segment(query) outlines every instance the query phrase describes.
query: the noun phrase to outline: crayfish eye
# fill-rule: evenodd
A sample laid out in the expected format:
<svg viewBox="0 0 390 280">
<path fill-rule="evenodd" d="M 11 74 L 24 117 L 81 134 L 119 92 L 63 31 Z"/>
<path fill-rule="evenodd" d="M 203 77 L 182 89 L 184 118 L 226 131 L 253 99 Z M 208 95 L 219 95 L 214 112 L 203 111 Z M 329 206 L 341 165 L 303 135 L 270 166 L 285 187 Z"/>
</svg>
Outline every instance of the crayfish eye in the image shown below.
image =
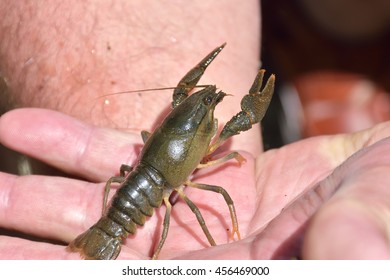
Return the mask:
<svg viewBox="0 0 390 280">
<path fill-rule="evenodd" d="M 210 96 L 206 96 L 203 100 L 204 104 L 206 105 L 210 105 L 212 103 L 213 97 L 209 95 Z"/>
</svg>

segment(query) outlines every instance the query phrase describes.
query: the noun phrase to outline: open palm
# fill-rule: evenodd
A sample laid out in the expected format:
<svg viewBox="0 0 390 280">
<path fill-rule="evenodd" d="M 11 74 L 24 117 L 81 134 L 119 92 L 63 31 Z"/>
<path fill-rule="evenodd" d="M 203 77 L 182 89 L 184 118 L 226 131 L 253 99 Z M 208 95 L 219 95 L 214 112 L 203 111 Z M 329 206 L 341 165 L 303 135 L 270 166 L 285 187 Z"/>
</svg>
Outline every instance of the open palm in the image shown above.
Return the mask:
<svg viewBox="0 0 390 280">
<path fill-rule="evenodd" d="M 390 258 L 390 252 L 386 228 L 389 224 L 390 191 L 388 187 L 390 179 L 389 139 L 380 140 L 390 135 L 390 123 L 384 123 L 370 130 L 350 135 L 326 136 L 301 141 L 277 150 L 271 150 L 255 158 L 251 154 L 242 152 L 247 161 L 241 167 L 234 161 L 196 172 L 193 181 L 222 186 L 228 191 L 235 202 L 242 240 L 230 240 L 231 223 L 228 209 L 222 197 L 216 193 L 187 188 L 186 193 L 199 208 L 213 237 L 219 246 L 210 247 L 193 213 L 183 201 L 174 199 L 171 222 L 167 240 L 160 254 L 160 258 L 243 259 L 303 257 L 315 258 Z M 78 254 L 68 252 L 65 245 L 97 221 L 101 214 L 104 184 L 107 179 L 117 172 L 122 163 L 133 164 L 142 146 L 141 136 L 108 129 L 94 127 L 54 111 L 38 109 L 19 109 L 6 114 L 0 118 L 0 142 L 7 146 L 41 160 L 81 179 L 44 176 L 16 176 L 0 172 L 0 227 L 19 232 L 35 237 L 53 240 L 56 244 L 17 237 L 0 236 L 0 259 L 60 259 L 79 258 Z M 160 237 L 165 210 L 163 205 L 135 235 L 128 238 L 122 248 L 120 259 L 150 258 Z M 340 243 L 345 247 L 340 252 Z"/>
</svg>

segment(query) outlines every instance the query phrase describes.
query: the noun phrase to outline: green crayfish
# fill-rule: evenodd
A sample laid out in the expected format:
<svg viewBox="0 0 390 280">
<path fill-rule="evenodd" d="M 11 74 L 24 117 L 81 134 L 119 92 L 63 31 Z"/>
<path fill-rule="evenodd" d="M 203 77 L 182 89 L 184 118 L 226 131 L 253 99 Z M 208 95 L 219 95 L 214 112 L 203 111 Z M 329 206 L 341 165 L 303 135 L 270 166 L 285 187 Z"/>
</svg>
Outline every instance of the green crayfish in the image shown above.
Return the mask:
<svg viewBox="0 0 390 280">
<path fill-rule="evenodd" d="M 130 234 L 135 234 L 137 226 L 143 226 L 147 216 L 152 216 L 155 208 L 161 207 L 163 201 L 166 207 L 162 235 L 152 257 L 156 259 L 163 246 L 168 234 L 171 209 L 169 198 L 173 191 L 177 192 L 195 214 L 209 242 L 212 246 L 216 245 L 197 206 L 187 197 L 184 191 L 185 186 L 216 192 L 221 194 L 227 203 L 232 221 L 232 232 L 240 240 L 240 235 L 236 213 L 233 201 L 227 191 L 223 187 L 192 182 L 187 178 L 197 169 L 221 163 L 234 158 L 240 162 L 245 159 L 238 153 L 234 151 L 219 159 L 210 160 L 210 156 L 226 139 L 243 131 L 249 130 L 253 124 L 259 123 L 264 116 L 273 94 L 275 78 L 272 74 L 261 91 L 264 70 L 260 70 L 254 81 L 248 95 L 244 96 L 241 102 L 242 110 L 229 121 L 223 128 L 220 134 L 216 137 L 218 124 L 214 114 L 215 107 L 220 103 L 227 94 L 222 91 L 218 91 L 215 85 L 209 85 L 189 96 L 189 92 L 194 89 L 207 67 L 222 50 L 225 44 L 215 49 L 181 79 L 174 91 L 172 105 L 173 109 L 153 133 L 142 132 L 142 137 L 145 144 L 134 167 L 122 165 L 120 169 L 120 176 L 113 177 L 106 182 L 103 215 L 94 225 L 75 239 L 68 247 L 73 251 L 79 251 L 82 257 L 86 259 L 116 259 L 120 252 L 122 241 Z M 112 200 L 110 207 L 105 209 L 109 190 L 112 183 L 120 183 L 120 186 Z"/>
</svg>

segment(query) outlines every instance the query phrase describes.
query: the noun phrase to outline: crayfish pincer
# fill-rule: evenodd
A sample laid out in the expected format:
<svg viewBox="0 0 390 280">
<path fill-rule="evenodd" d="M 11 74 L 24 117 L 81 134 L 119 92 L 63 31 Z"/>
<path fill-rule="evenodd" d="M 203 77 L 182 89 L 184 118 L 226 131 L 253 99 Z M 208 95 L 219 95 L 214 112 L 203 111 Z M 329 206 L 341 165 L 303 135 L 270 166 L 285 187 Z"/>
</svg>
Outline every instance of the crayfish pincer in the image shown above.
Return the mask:
<svg viewBox="0 0 390 280">
<path fill-rule="evenodd" d="M 154 209 L 160 207 L 164 203 L 166 207 L 166 212 L 164 217 L 162 235 L 152 257 L 156 259 L 163 246 L 168 234 L 171 209 L 169 198 L 173 191 L 177 192 L 181 199 L 185 201 L 195 215 L 210 244 L 214 247 L 216 244 L 207 227 L 199 209 L 187 196 L 184 191 L 184 186 L 215 192 L 222 195 L 228 206 L 232 222 L 232 234 L 240 238 L 237 218 L 233 200 L 225 189 L 219 186 L 195 183 L 189 180 L 190 175 L 197 169 L 215 165 L 234 158 L 240 162 L 245 159 L 238 153 L 232 152 L 218 159 L 210 159 L 210 155 L 228 138 L 239 133 L 250 129 L 252 125 L 261 121 L 267 109 L 273 94 L 275 78 L 272 74 L 261 91 L 264 70 L 260 70 L 254 81 L 248 95 L 244 96 L 241 102 L 241 111 L 228 122 L 217 137 L 217 119 L 213 117 L 215 108 L 227 94 L 222 91 L 218 91 L 215 85 L 206 86 L 189 96 L 189 92 L 194 89 L 207 67 L 221 51 L 225 44 L 216 48 L 182 78 L 175 89 L 173 95 L 172 110 L 153 133 L 142 132 L 144 146 L 134 167 L 122 165 L 120 169 L 120 176 L 115 176 L 108 180 L 106 184 L 103 205 L 103 215 L 94 225 L 71 242 L 69 246 L 70 250 L 79 252 L 84 259 L 115 259 L 119 255 L 122 243 L 129 234 L 135 234 L 137 227 L 144 225 L 146 218 L 153 215 Z M 120 187 L 112 199 L 111 205 L 106 210 L 107 198 L 112 183 L 120 183 Z"/>
</svg>

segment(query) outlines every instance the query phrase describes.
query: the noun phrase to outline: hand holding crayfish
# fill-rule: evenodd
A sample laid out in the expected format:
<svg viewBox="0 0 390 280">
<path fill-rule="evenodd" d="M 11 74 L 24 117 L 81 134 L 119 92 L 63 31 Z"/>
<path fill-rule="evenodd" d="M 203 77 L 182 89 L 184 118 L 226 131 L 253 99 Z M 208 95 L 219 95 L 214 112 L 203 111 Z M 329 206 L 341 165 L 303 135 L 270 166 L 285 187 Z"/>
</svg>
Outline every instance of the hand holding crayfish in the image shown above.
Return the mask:
<svg viewBox="0 0 390 280">
<path fill-rule="evenodd" d="M 224 185 L 234 199 L 239 215 L 242 241 L 210 248 L 203 240 L 188 237 L 203 235 L 189 208 L 181 202 L 175 206 L 169 237 L 160 256 L 182 258 L 236 258 L 243 259 L 288 257 L 299 253 L 302 248 L 300 241 L 302 234 L 306 232 L 304 258 L 389 258 L 389 252 L 380 225 L 389 222 L 379 216 L 389 208 L 388 183 L 390 179 L 388 173 L 390 141 L 386 139 L 372 145 L 390 134 L 390 123 L 385 123 L 363 132 L 351 135 L 319 137 L 298 142 L 282 149 L 268 152 L 255 159 L 249 154 L 244 154 L 247 161 L 241 168 L 232 164 L 213 174 L 204 173 L 198 174 L 202 181 Z M 56 240 L 60 245 L 4 235 L 0 236 L 0 259 L 55 259 L 74 258 L 75 254 L 68 253 L 64 248 L 80 231 L 88 228 L 102 214 L 95 206 L 101 204 L 106 173 L 99 171 L 102 166 L 115 173 L 118 163 L 126 159 L 115 156 L 125 147 L 129 148 L 129 142 L 136 143 L 136 136 L 109 129 L 98 129 L 57 112 L 39 109 L 21 109 L 9 113 L 0 118 L 0 135 L 1 143 L 40 159 L 74 174 L 87 174 L 89 180 L 103 183 L 93 183 L 61 177 L 35 176 L 20 177 L 0 172 L 1 215 L 0 226 L 38 237 Z M 132 259 L 148 257 L 158 236 L 154 235 L 155 227 L 161 224 L 162 212 L 149 220 L 134 238 L 124 244 L 120 258 Z M 188 194 L 201 208 L 215 239 L 224 243 L 227 235 L 222 226 L 228 227 L 228 215 L 216 213 L 214 209 L 225 209 L 225 202 L 221 199 L 210 200 L 194 190 Z M 299 199 L 292 203 L 293 199 L 306 188 L 313 194 L 312 199 Z M 367 145 L 371 146 L 338 167 L 349 155 Z M 301 227 L 319 207 L 321 211 L 314 218 L 308 227 Z M 365 228 L 364 234 L 365 242 L 358 242 L 361 231 L 355 230 L 353 235 L 347 233 L 361 227 Z M 105 144 L 111 146 L 113 153 L 103 153 Z M 340 243 L 356 250 L 338 250 Z M 36 126 L 29 123 L 30 118 L 36 119 Z M 333 169 L 335 174 L 323 181 Z M 338 146 L 343 146 L 346 150 L 334 149 Z M 90 142 L 88 137 L 93 137 L 97 141 Z M 334 195 L 327 203 L 322 202 Z M 57 147 L 49 152 L 48 147 Z M 24 131 L 25 138 L 19 134 Z"/>
<path fill-rule="evenodd" d="M 390 123 L 385 123 L 366 131 L 350 135 L 320 137 L 301 141 L 278 150 L 270 151 L 255 158 L 250 154 L 242 153 L 247 161 L 241 166 L 226 163 L 216 172 L 200 171 L 191 180 L 195 182 L 201 181 L 213 185 L 223 185 L 233 198 L 239 216 L 241 241 L 228 243 L 222 246 L 210 247 L 202 238 L 203 234 L 197 220 L 182 200 L 173 207 L 168 238 L 160 255 L 163 258 L 236 258 L 240 259 L 305 257 L 310 258 L 389 258 L 390 251 L 384 240 L 389 204 L 388 183 L 390 179 L 388 169 L 390 143 L 388 139 L 376 142 L 390 135 Z M 40 258 L 51 259 L 76 257 L 65 250 L 65 245 L 96 221 L 102 215 L 96 205 L 101 205 L 105 186 L 104 182 L 129 156 L 122 153 L 138 143 L 137 136 L 108 129 L 96 128 L 54 111 L 35 109 L 20 109 L 7 114 L 0 118 L 0 140 L 3 144 L 42 160 L 68 172 L 82 176 L 90 182 L 62 177 L 32 176 L 19 177 L 4 173 L 0 174 L 1 219 L 0 226 L 42 238 L 55 240 L 59 245 L 10 236 L 0 236 L 0 257 L 8 259 L 35 259 Z M 223 198 L 216 199 L 214 192 L 209 195 L 200 190 L 191 189 L 185 192 L 200 209 L 214 239 L 219 243 L 226 243 L 230 217 L 222 210 L 227 208 Z M 165 216 L 160 207 L 135 237 L 126 239 L 119 258 L 149 258 L 160 239 L 160 233 L 156 231 Z M 365 229 L 364 234 L 365 242 L 361 242 L 359 233 L 361 228 Z M 338 250 L 340 243 L 355 250 Z M 353 158 L 346 160 L 349 156 L 358 151 Z M 303 196 L 299 196 L 304 190 L 308 191 Z M 306 234 L 302 245 L 302 233 Z M 368 252 L 366 244 L 372 244 Z M 316 216 L 311 216 L 320 208 Z M 359 149 L 369 146 L 365 151 Z M 111 147 L 108 154 L 106 147 Z M 94 184 L 89 181 L 102 182 Z M 306 223 L 311 218 L 311 224 Z M 336 149 L 341 146 L 345 149 Z"/>
<path fill-rule="evenodd" d="M 211 248 L 202 238 L 203 234 L 196 220 L 184 202 L 179 201 L 174 207 L 169 236 L 161 253 L 160 258 L 229 259 L 250 259 L 289 258 L 302 252 L 304 258 L 389 258 L 389 248 L 384 239 L 386 234 L 381 228 L 389 221 L 381 218 L 381 213 L 386 214 L 390 204 L 387 184 L 390 180 L 388 171 L 390 142 L 388 138 L 375 144 L 374 143 L 390 135 L 390 123 L 384 123 L 364 132 L 348 135 L 318 137 L 298 142 L 278 150 L 269 151 L 256 158 L 247 153 L 243 154 L 247 161 L 240 167 L 234 164 L 228 165 L 214 173 L 199 172 L 194 180 L 225 186 L 234 200 L 238 212 L 242 240 Z M 87 176 L 88 180 L 76 180 L 63 177 L 33 176 L 20 177 L 0 172 L 0 226 L 41 238 L 55 240 L 57 244 L 4 235 L 0 236 L 0 259 L 54 259 L 77 258 L 77 254 L 71 254 L 65 250 L 67 244 L 99 218 L 101 211 L 96 205 L 101 205 L 107 173 L 99 170 L 104 166 L 110 172 L 115 172 L 118 163 L 126 160 L 126 156 L 116 157 L 124 148 L 129 149 L 129 143 L 137 143 L 137 136 L 109 129 L 99 129 L 54 111 L 38 109 L 19 109 L 0 117 L 0 139 L 3 144 L 47 162 L 68 172 Z M 211 193 L 204 197 L 204 192 L 189 190 L 188 194 L 201 209 L 215 240 L 220 243 L 227 242 L 227 234 L 223 226 L 229 227 L 229 215 L 223 211 L 218 212 L 214 209 L 226 209 L 225 201 Z M 119 258 L 123 259 L 148 258 L 159 237 L 154 230 L 161 225 L 163 212 L 157 212 L 136 235 L 125 243 Z M 367 145 L 372 145 L 345 162 L 349 155 Z M 295 199 L 304 190 L 308 190 L 311 196 Z M 308 225 L 304 226 L 313 213 L 320 209 Z M 112 154 L 103 152 L 106 145 L 111 147 Z M 341 242 L 350 249 L 339 250 Z M 306 233 L 303 248 L 301 242 L 303 233 Z M 29 121 L 32 117 L 36 120 L 32 125 Z M 342 145 L 346 150 L 335 149 Z M 360 242 L 363 233 L 365 242 Z M 333 176 L 326 176 L 334 170 Z"/>
</svg>

